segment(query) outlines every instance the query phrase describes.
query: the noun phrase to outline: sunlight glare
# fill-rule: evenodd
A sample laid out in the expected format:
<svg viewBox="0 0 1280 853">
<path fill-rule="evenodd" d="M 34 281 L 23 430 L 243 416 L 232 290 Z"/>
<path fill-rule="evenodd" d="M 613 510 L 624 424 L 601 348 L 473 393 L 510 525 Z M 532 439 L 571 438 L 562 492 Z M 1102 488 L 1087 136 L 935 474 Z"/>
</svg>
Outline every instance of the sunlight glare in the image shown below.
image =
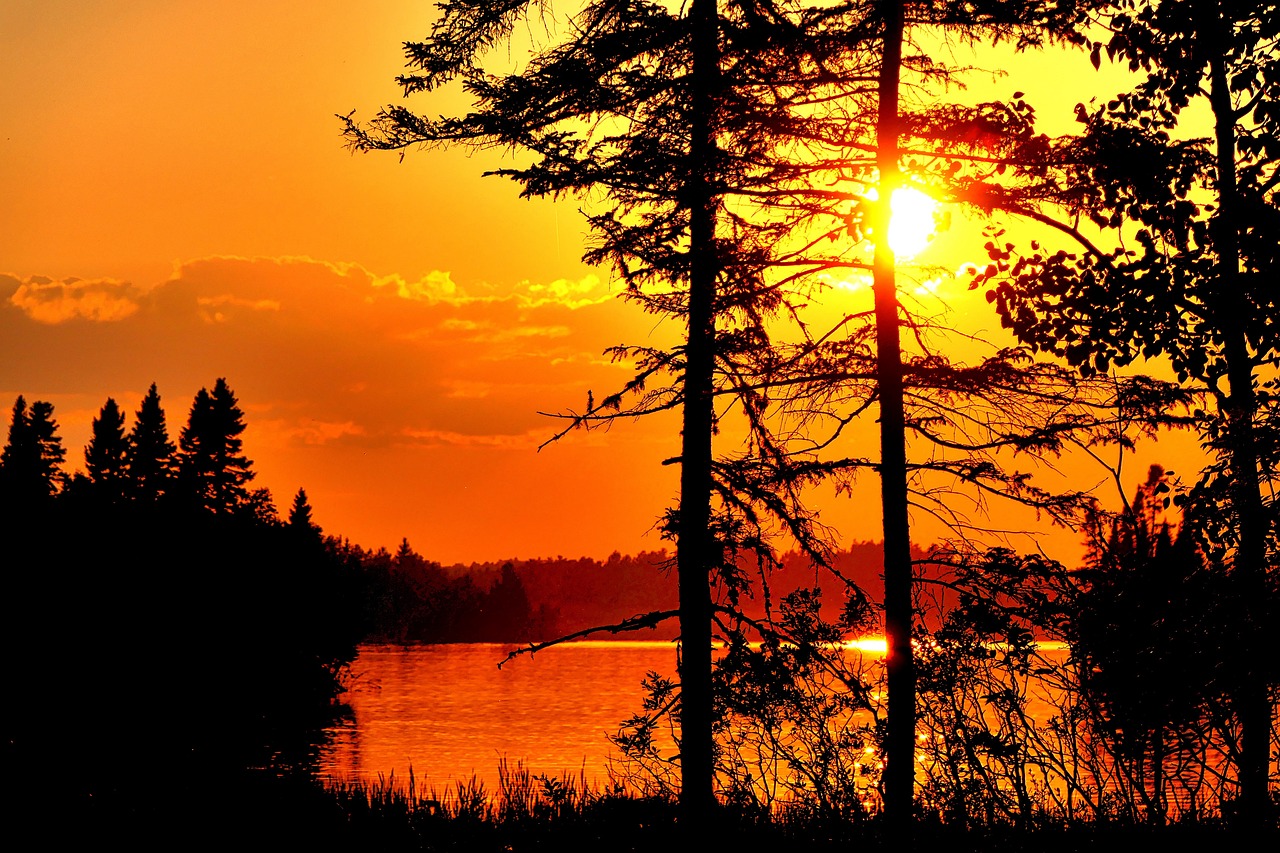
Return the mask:
<svg viewBox="0 0 1280 853">
<path fill-rule="evenodd" d="M 937 202 L 925 193 L 913 188 L 902 188 L 894 191 L 891 202 L 892 217 L 889 244 L 898 260 L 910 258 L 924 251 L 935 234 L 935 216 L 938 206 Z"/>
</svg>

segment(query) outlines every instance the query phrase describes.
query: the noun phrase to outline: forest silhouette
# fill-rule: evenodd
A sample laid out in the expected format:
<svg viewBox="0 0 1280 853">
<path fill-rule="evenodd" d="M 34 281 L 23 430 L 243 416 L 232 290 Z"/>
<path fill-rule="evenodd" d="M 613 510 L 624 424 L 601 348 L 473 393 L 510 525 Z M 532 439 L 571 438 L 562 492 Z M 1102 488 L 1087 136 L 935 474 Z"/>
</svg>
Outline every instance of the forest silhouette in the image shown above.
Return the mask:
<svg viewBox="0 0 1280 853">
<path fill-rule="evenodd" d="M 250 489 L 254 473 L 239 437 L 247 427 L 233 391 L 223 379 L 196 394 L 178 441 L 172 442 L 154 384 L 129 423 L 113 399 L 94 420 L 82 470 L 70 477 L 52 406 L 17 398 L 0 464 L 6 543 L 14 561 L 5 624 L 15 648 L 40 636 L 38 653 L 20 658 L 14 674 L 42 703 L 7 707 L 8 758 L 24 776 L 53 785 L 99 820 L 144 801 L 148 819 L 191 813 L 179 803 L 253 786 L 254 774 L 309 776 L 321 730 L 340 716 L 357 645 L 485 642 L 532 649 L 560 637 L 617 632 L 621 620 L 673 610 L 680 595 L 667 551 L 598 560 L 549 558 L 444 566 L 426 559 L 403 540 L 395 552 L 364 549 L 316 527 L 305 491 L 299 488 L 283 520 L 268 492 Z M 977 561 L 940 548 L 912 550 L 918 585 L 919 726 L 938 735 L 920 748 L 929 771 L 916 796 L 960 826 L 1026 824 L 1071 802 L 1075 814 L 1160 825 L 1229 810 L 1233 727 L 1229 686 L 1239 681 L 1240 604 L 1226 574 L 1168 513 L 1171 476 L 1156 465 L 1119 516 L 1096 511 L 1084 523 L 1090 550 L 1078 569 L 996 548 Z M 853 773 L 847 761 L 882 742 L 883 702 L 873 696 L 884 675 L 873 662 L 838 652 L 841 641 L 867 635 L 884 558 L 880 543 L 861 543 L 833 555 L 825 567 L 794 551 L 759 578 L 763 595 L 743 595 L 733 615 L 764 632 L 763 645 L 733 640 L 716 662 L 718 773 L 729 796 L 772 811 L 784 803 L 858 826 L 875 815 L 877 775 L 866 763 Z M 624 720 L 615 741 L 633 785 L 672 798 L 679 788 L 652 736 L 661 714 Z M 778 778 L 767 797 L 744 764 L 738 737 L 764 730 L 798 773 Z M 649 619 L 639 638 L 679 639 L 673 625 Z M 156 767 L 170 768 L 188 780 L 155 794 Z M 1051 721 L 1031 707 L 1047 688 L 1057 704 Z M 644 684 L 655 704 L 675 686 L 660 679 Z M 824 596 L 816 581 L 839 577 L 846 594 Z"/>
</svg>

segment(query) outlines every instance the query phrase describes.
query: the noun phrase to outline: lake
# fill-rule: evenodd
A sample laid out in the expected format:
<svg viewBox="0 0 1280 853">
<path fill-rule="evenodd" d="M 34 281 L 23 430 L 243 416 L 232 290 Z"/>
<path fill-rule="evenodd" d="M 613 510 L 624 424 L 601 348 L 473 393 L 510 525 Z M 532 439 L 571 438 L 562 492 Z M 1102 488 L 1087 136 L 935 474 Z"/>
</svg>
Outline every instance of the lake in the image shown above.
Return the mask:
<svg viewBox="0 0 1280 853">
<path fill-rule="evenodd" d="M 411 769 L 419 792 L 448 796 L 456 783 L 477 779 L 491 795 L 499 789 L 499 762 L 521 763 L 534 775 L 583 777 L 595 789 L 607 785 L 610 763 L 621 756 L 607 737 L 617 732 L 621 723 L 642 710 L 642 680 L 650 670 L 674 679 L 677 647 L 671 642 L 572 642 L 515 658 L 499 669 L 498 664 L 517 646 L 493 644 L 395 646 L 363 645 L 352 667 L 357 679 L 347 698 L 352 711 L 350 718 L 326 731 L 316 765 L 322 780 L 373 783 L 388 779 L 407 784 Z M 1220 793 L 1186 776 L 1199 766 L 1170 764 L 1166 770 L 1180 787 L 1169 795 L 1175 812 Z M 1123 782 L 1102 756 L 1100 765 L 1081 769 L 1083 781 L 1111 790 Z M 1062 712 L 1037 689 L 1028 691 L 1028 709 L 1034 725 Z M 883 640 L 849 644 L 849 649 L 870 663 L 883 655 Z M 1061 644 L 1045 644 L 1051 658 L 1067 655 Z M 668 755 L 673 746 L 669 735 L 658 744 Z M 1211 750 L 1210 764 L 1221 764 L 1221 756 Z"/>
<path fill-rule="evenodd" d="M 499 760 L 520 761 L 535 774 L 584 773 L 589 783 L 604 784 L 610 759 L 618 754 L 607 738 L 623 721 L 641 711 L 641 681 L 649 670 L 674 678 L 677 662 L 674 642 L 576 642 L 517 657 L 499 669 L 497 664 L 516 646 L 492 644 L 457 644 L 410 646 L 362 645 L 352 668 L 358 680 L 347 698 L 353 712 L 352 718 L 328 730 L 319 758 L 319 771 L 325 779 L 377 782 L 380 777 L 407 781 L 411 767 L 420 788 L 443 792 L 475 775 L 491 793 L 497 788 Z"/>
</svg>

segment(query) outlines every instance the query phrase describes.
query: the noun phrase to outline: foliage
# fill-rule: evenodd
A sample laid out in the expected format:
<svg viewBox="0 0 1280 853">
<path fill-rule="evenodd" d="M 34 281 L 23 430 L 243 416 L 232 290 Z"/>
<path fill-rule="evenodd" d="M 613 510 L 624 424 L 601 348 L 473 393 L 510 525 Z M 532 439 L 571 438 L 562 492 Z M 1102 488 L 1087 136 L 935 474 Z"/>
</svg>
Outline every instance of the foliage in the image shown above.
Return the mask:
<svg viewBox="0 0 1280 853">
<path fill-rule="evenodd" d="M 318 536 L 321 528 L 312 521 L 312 510 L 304 488 L 299 488 L 291 505 L 287 523 L 293 529 L 303 533 L 311 533 Z"/>
<path fill-rule="evenodd" d="M 393 557 L 384 550 L 369 552 L 352 545 L 343 547 L 361 568 L 366 630 L 364 641 L 397 644 L 486 642 L 527 643 L 555 635 L 555 612 L 548 605 L 531 606 L 525 586 L 510 562 L 503 565 L 487 588 L 482 588 L 472 572 L 450 577 L 438 563 L 425 560 L 404 539 Z"/>
<path fill-rule="evenodd" d="M 169 438 L 165 415 L 155 383 L 152 383 L 137 412 L 127 440 L 126 461 L 131 498 L 154 503 L 169 494 L 176 464 L 175 454 L 176 448 Z"/>
<path fill-rule="evenodd" d="M 1009 328 L 1037 349 L 1061 355 L 1084 376 L 1155 359 L 1167 362 L 1181 383 L 1203 395 L 1194 423 L 1213 460 L 1184 498 L 1199 548 L 1233 576 L 1243 666 L 1228 689 L 1240 729 L 1238 772 L 1246 810 L 1256 822 L 1271 807 L 1268 786 L 1277 675 L 1264 663 L 1274 624 L 1275 550 L 1273 484 L 1277 470 L 1274 368 L 1280 348 L 1273 281 L 1280 224 L 1276 193 L 1280 114 L 1274 108 L 1280 84 L 1275 48 L 1280 32 L 1270 3 L 1154 1 L 1109 3 L 1101 18 L 1108 36 L 1091 48 L 1096 66 L 1104 52 L 1137 74 L 1136 86 L 1101 105 L 1077 106 L 1081 134 L 1044 145 L 1036 166 L 1017 170 L 1063 217 L 1055 226 L 1075 240 L 1080 253 L 989 241 L 990 264 L 977 277 Z M 1048 217 L 1002 191 L 1001 203 L 1049 222 Z M 1204 114 L 1209 117 L 1209 136 L 1201 136 Z"/>
<path fill-rule="evenodd" d="M 682 10 L 631 0 L 587 2 L 571 21 L 555 22 L 519 72 L 495 76 L 483 69 L 488 49 L 508 40 L 530 3 L 447 2 L 429 40 L 405 46 L 412 73 L 399 78 L 407 96 L 460 79 L 476 103 L 468 115 L 427 120 L 402 107 L 387 107 L 366 126 L 344 116 L 348 140 L 355 149 L 401 149 L 420 144 L 512 145 L 533 160 L 497 171 L 521 183 L 525 196 L 595 195 L 606 203 L 587 210 L 594 240 L 584 259 L 613 266 L 631 299 L 653 314 L 672 319 L 685 331 L 674 346 L 615 346 L 611 356 L 634 364 L 635 379 L 599 402 L 589 393 L 585 411 L 564 413 L 570 428 L 598 426 L 621 417 L 676 410 L 682 414 L 680 502 L 664 518 L 663 529 L 675 540 L 682 640 L 681 693 L 683 795 L 693 824 L 709 805 L 711 794 L 711 624 L 713 595 L 729 607 L 750 591 L 738 567 L 738 553 L 754 552 L 762 569 L 777 563 L 774 539 L 782 533 L 824 565 L 829 547 L 800 493 L 816 478 L 810 437 L 775 428 L 772 397 L 807 375 L 794 364 L 809 347 L 802 343 L 786 355 L 768 324 L 794 318 L 804 297 L 787 279 L 769 275 L 772 268 L 787 263 L 779 242 L 796 224 L 744 216 L 754 197 L 764 197 L 797 158 L 787 156 L 821 79 L 859 88 L 861 67 L 847 47 L 859 40 L 839 11 L 797 3 L 729 4 L 697 0 Z M 744 436 L 738 452 L 725 453 L 716 437 L 731 429 Z"/>
<path fill-rule="evenodd" d="M 22 517 L 43 507 L 62 487 L 66 480 L 61 468 L 65 455 L 53 416 L 53 406 L 46 401 L 35 401 L 28 407 L 21 394 L 14 403 L 6 444 L 0 455 L 0 500 L 7 515 Z"/>
<path fill-rule="evenodd" d="M 593 238 L 585 260 L 612 265 L 632 301 L 688 330 L 674 346 L 617 346 L 610 353 L 635 366 L 635 378 L 619 391 L 562 414 L 570 429 L 602 426 L 622 417 L 677 410 L 683 413 L 681 502 L 664 517 L 664 529 L 677 541 L 676 569 L 681 581 L 681 686 L 698 715 L 684 708 L 684 754 L 705 757 L 707 579 L 720 615 L 715 634 L 734 648 L 743 629 L 762 639 L 791 629 L 776 619 L 734 621 L 752 594 L 767 598 L 768 574 L 778 563 L 777 543 L 789 538 L 819 567 L 831 563 L 829 535 L 805 503 L 806 489 L 827 478 L 847 487 L 858 473 L 872 468 L 896 485 L 892 501 L 896 590 L 896 661 L 911 657 L 906 483 L 965 540 L 983 525 L 959 510 L 955 496 L 964 491 L 980 512 L 991 495 L 1007 496 L 1065 521 L 1082 508 L 1086 496 L 1052 494 L 1031 484 L 1026 473 L 1006 468 L 1010 453 L 1053 456 L 1073 441 L 1086 444 L 1118 434 L 1117 423 L 1186 401 L 1153 383 L 1081 388 L 1073 373 L 1035 363 L 1026 350 L 1001 350 L 974 367 L 954 364 L 931 345 L 932 324 L 891 304 L 873 325 L 865 314 L 851 314 L 829 329 L 810 328 L 806 307 L 822 292 L 824 276 L 864 276 L 874 266 L 865 249 L 885 228 L 873 191 L 878 186 L 885 201 L 897 184 L 899 144 L 912 146 L 907 179 L 938 194 L 960 194 L 1005 157 L 1045 143 L 1030 136 L 1024 106 L 932 107 L 876 112 L 888 89 L 897 105 L 899 82 L 875 89 L 890 49 L 900 53 L 900 34 L 886 35 L 883 4 L 695 3 L 681 11 L 643 2 L 589 2 L 571 22 L 551 21 L 515 72 L 491 74 L 488 51 L 510 40 L 534 7 L 518 0 L 497 5 L 458 0 L 445 4 L 429 39 L 405 45 L 410 72 L 398 79 L 408 97 L 459 81 L 474 99 L 471 113 L 430 119 L 402 106 L 385 107 L 367 125 L 343 116 L 348 143 L 359 151 L 455 144 L 512 147 L 520 158 L 495 172 L 520 182 L 524 196 L 585 197 Z M 1077 42 L 1082 4 L 993 4 L 912 4 L 913 23 L 982 29 L 1025 46 L 1058 37 Z M 838 442 L 850 421 L 879 402 L 882 416 L 902 422 L 877 461 Z M 953 74 L 915 48 L 901 63 L 913 87 L 929 92 Z M 875 333 L 896 334 L 901 322 L 921 344 L 905 361 L 896 346 L 875 371 Z M 902 457 L 908 433 L 930 449 L 889 471 L 888 456 Z M 900 755 L 913 744 L 908 713 L 898 739 Z M 893 134 L 892 152 L 884 151 L 876 127 Z M 676 708 L 666 696 L 652 710 Z"/>
<path fill-rule="evenodd" d="M 1084 691 L 1115 742 L 1117 754 L 1134 766 L 1141 783 L 1148 777 L 1154 794 L 1145 809 L 1159 821 L 1167 810 L 1162 774 L 1179 749 L 1199 749 L 1224 709 L 1220 707 L 1227 683 L 1233 637 L 1230 597 L 1222 570 L 1211 570 L 1189 535 L 1181 534 L 1159 514 L 1159 490 L 1167 488 L 1164 471 L 1155 465 L 1128 510 L 1111 524 L 1082 578 L 1086 585 L 1072 627 L 1074 651 L 1082 666 Z"/>
<path fill-rule="evenodd" d="M 1094 548 L 1087 567 L 1073 571 L 1041 557 L 996 550 L 983 555 L 940 554 L 924 584 L 938 591 L 931 604 L 945 614 L 941 629 L 920 640 L 923 751 L 929 780 L 923 802 L 954 823 L 1031 825 L 1050 819 L 1144 821 L 1155 824 L 1226 816 L 1233 810 L 1234 784 L 1226 764 L 1238 740 L 1226 690 L 1238 661 L 1236 603 L 1229 577 L 1196 549 L 1190 522 L 1180 532 L 1161 512 L 1166 472 L 1155 466 L 1126 511 L 1115 515 L 1097 514 L 1089 527 Z"/>
<path fill-rule="evenodd" d="M 89 445 L 85 447 L 85 472 L 95 490 L 111 501 L 122 499 L 125 477 L 127 446 L 124 430 L 124 416 L 113 398 L 108 398 L 97 417 L 92 422 L 92 437 Z"/>
<path fill-rule="evenodd" d="M 223 378 L 218 378 L 212 393 L 203 388 L 198 392 L 192 404 L 188 420 L 179 437 L 177 461 L 181 492 L 200 509 L 218 514 L 229 514 L 245 506 L 252 511 L 247 483 L 253 479 L 252 463 L 241 452 L 243 441 L 240 437 L 245 428 L 243 414 L 233 393 Z"/>
</svg>

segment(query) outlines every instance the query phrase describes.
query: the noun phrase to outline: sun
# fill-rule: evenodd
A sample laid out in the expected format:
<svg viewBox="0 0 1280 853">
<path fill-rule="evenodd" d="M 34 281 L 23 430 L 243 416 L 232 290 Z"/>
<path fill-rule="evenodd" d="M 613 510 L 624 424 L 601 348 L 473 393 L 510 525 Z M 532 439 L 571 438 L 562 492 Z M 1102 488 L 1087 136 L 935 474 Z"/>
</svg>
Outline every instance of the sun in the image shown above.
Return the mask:
<svg viewBox="0 0 1280 853">
<path fill-rule="evenodd" d="M 889 245 L 898 259 L 907 259 L 919 254 L 927 247 L 936 230 L 935 216 L 938 206 L 937 202 L 925 193 L 913 188 L 902 188 L 894 191 L 891 201 L 891 219 Z"/>
</svg>

